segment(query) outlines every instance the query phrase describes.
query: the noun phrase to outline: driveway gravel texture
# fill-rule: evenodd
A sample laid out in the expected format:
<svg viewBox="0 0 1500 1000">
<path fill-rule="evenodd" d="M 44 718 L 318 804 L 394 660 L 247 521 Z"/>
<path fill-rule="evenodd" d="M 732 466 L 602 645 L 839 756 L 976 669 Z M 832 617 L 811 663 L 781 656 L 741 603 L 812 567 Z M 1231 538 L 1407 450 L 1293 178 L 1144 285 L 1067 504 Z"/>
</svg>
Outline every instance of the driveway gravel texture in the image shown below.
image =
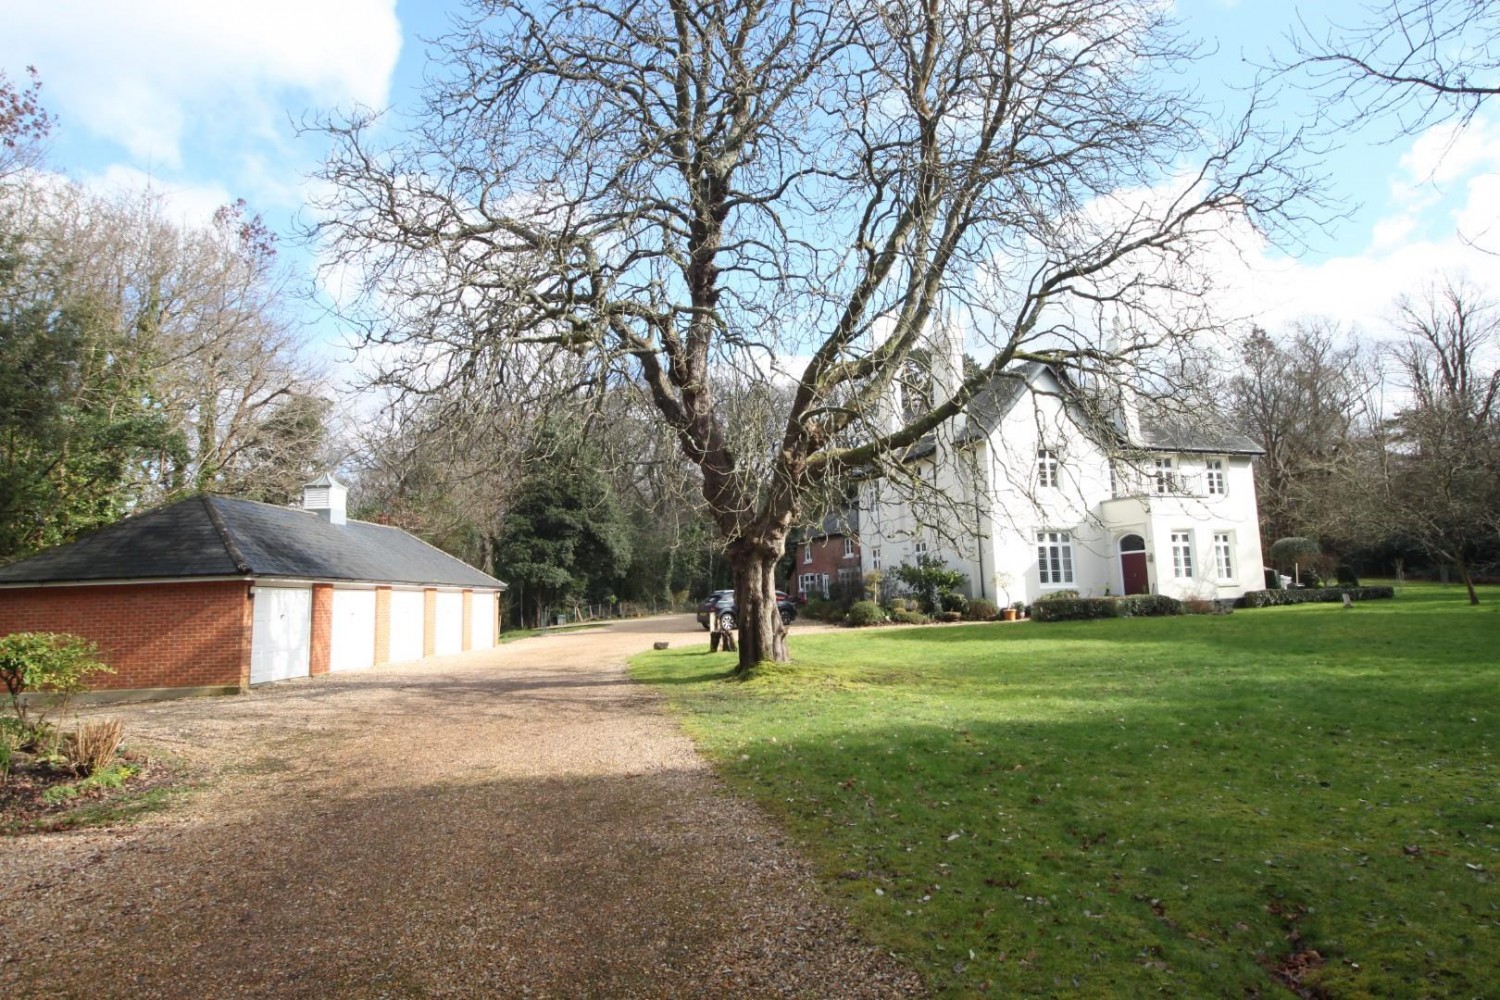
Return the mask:
<svg viewBox="0 0 1500 1000">
<path fill-rule="evenodd" d="M 920 980 L 890 957 L 861 942 L 766 815 L 725 789 L 650 690 L 627 680 L 624 659 L 657 641 L 708 642 L 691 616 L 672 616 L 531 638 L 489 650 L 259 688 L 242 696 L 91 708 L 79 713 L 122 718 L 129 746 L 171 756 L 201 783 L 197 790 L 132 826 L 0 839 L 0 997 L 884 997 L 921 995 Z"/>
</svg>

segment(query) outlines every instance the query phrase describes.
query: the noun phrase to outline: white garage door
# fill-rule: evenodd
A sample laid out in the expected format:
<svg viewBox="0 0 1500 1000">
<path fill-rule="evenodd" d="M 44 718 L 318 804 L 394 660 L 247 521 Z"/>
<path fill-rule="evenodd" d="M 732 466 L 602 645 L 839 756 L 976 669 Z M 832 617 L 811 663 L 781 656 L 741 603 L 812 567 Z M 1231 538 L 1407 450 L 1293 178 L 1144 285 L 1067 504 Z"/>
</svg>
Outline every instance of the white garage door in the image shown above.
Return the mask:
<svg viewBox="0 0 1500 1000">
<path fill-rule="evenodd" d="M 471 614 L 471 636 L 470 643 L 471 649 L 488 649 L 494 645 L 495 608 L 494 595 L 490 593 L 476 592 L 472 595 Z"/>
<path fill-rule="evenodd" d="M 439 655 L 445 655 L 461 652 L 463 639 L 462 626 L 463 595 L 458 592 L 439 592 L 436 597 L 436 634 L 434 652 Z"/>
<path fill-rule="evenodd" d="M 336 671 L 368 669 L 374 665 L 375 636 L 375 592 L 371 590 L 336 590 L 332 593 L 332 615 L 330 669 Z"/>
<path fill-rule="evenodd" d="M 256 585 L 254 589 L 252 626 L 251 683 L 256 684 L 309 675 L 310 665 L 311 588 L 281 588 Z"/>
<path fill-rule="evenodd" d="M 422 659 L 424 646 L 424 594 L 420 591 L 393 590 L 391 594 L 390 617 L 390 661 L 397 663 Z"/>
</svg>

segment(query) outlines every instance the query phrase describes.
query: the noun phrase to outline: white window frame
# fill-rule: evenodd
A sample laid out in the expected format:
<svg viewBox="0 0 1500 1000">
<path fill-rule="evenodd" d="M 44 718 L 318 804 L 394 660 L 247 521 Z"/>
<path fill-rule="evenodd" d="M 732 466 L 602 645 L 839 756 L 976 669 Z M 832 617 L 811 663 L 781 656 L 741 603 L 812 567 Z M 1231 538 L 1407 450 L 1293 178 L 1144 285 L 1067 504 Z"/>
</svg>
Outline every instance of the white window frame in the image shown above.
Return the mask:
<svg viewBox="0 0 1500 1000">
<path fill-rule="evenodd" d="M 816 592 L 818 579 L 818 574 L 814 573 L 804 573 L 799 578 L 799 589 L 801 593 L 810 595 Z"/>
<path fill-rule="evenodd" d="M 1214 563 L 1218 579 L 1228 581 L 1234 580 L 1234 540 L 1232 532 L 1215 532 L 1212 537 L 1213 541 Z"/>
<path fill-rule="evenodd" d="M 1174 578 L 1189 578 L 1193 576 L 1192 531 L 1172 531 L 1170 535 L 1173 574 Z"/>
<path fill-rule="evenodd" d="M 855 545 L 854 540 L 850 537 L 846 536 L 843 540 L 843 552 L 844 558 L 852 558 L 855 554 Z"/>
<path fill-rule="evenodd" d="M 881 568 L 881 549 L 878 547 L 874 547 L 870 550 L 872 570 L 878 570 Z"/>
<path fill-rule="evenodd" d="M 803 543 L 803 564 L 809 564 L 813 561 L 812 548 L 812 543 L 809 541 Z"/>
<path fill-rule="evenodd" d="M 1227 496 L 1227 479 L 1223 459 L 1207 459 L 1205 463 L 1204 486 L 1206 494 L 1212 496 Z"/>
<path fill-rule="evenodd" d="M 916 540 L 913 545 L 913 552 L 914 560 L 926 555 L 928 551 L 928 547 L 925 540 Z"/>
<path fill-rule="evenodd" d="M 1158 495 L 1170 495 L 1177 492 L 1177 485 L 1176 470 L 1174 458 L 1156 458 L 1153 482 L 1153 492 Z"/>
<path fill-rule="evenodd" d="M 1055 450 L 1047 448 L 1038 448 L 1036 461 L 1037 469 L 1037 483 L 1040 488 L 1056 488 L 1059 484 L 1059 461 Z"/>
<path fill-rule="evenodd" d="M 1073 584 L 1075 579 L 1070 532 L 1043 529 L 1036 532 L 1039 582 L 1045 587 L 1065 587 Z"/>
</svg>

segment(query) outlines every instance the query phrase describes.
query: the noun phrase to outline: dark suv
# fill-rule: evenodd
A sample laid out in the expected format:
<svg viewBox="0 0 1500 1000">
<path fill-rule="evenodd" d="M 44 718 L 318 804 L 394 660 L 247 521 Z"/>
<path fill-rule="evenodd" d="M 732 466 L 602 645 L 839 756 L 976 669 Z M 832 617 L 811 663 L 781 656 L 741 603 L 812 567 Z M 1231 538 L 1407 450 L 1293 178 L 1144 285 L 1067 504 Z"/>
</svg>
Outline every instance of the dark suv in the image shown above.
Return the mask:
<svg viewBox="0 0 1500 1000">
<path fill-rule="evenodd" d="M 714 591 L 700 603 L 697 610 L 697 621 L 705 629 L 709 628 L 709 616 L 712 611 L 717 610 L 722 619 L 728 619 L 728 627 L 733 628 L 737 627 L 737 620 L 735 616 L 736 604 L 735 592 L 731 589 Z M 784 624 L 789 625 L 797 618 L 797 606 L 785 593 L 778 590 L 776 594 L 778 610 Z"/>
</svg>

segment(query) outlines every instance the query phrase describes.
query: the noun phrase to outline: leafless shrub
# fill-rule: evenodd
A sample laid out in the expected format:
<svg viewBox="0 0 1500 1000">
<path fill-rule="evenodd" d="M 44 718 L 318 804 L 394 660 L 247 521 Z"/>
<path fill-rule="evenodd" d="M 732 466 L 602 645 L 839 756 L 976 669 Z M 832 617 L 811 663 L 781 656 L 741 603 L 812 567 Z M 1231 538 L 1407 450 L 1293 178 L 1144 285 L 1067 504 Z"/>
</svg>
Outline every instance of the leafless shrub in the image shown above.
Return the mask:
<svg viewBox="0 0 1500 1000">
<path fill-rule="evenodd" d="M 76 731 L 67 740 L 65 751 L 68 761 L 75 772 L 84 775 L 91 774 L 113 762 L 123 736 L 123 723 L 115 718 L 80 723 Z"/>
</svg>

